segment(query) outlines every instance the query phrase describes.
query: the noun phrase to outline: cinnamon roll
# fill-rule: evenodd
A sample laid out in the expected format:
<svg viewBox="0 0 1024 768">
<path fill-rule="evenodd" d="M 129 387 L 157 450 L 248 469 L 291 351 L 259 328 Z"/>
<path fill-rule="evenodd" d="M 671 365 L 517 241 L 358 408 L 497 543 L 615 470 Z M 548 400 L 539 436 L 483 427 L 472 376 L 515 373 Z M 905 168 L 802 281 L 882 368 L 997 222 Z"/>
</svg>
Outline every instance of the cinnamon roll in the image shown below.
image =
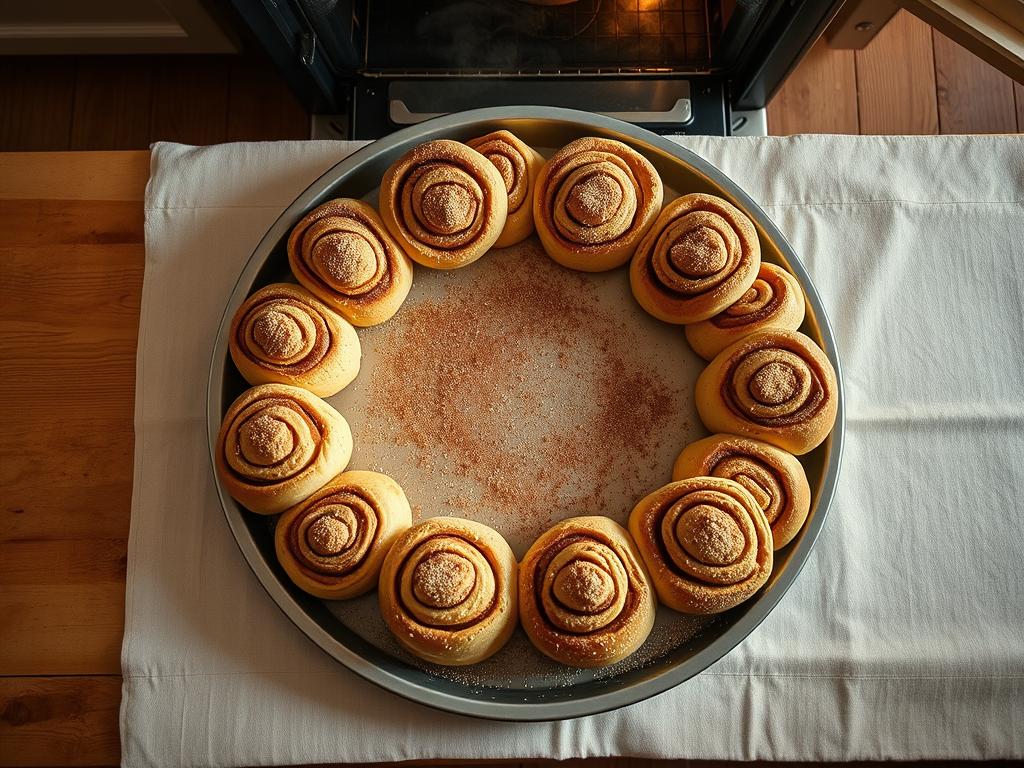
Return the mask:
<svg viewBox="0 0 1024 768">
<path fill-rule="evenodd" d="M 638 302 L 650 314 L 667 323 L 688 324 L 705 320 L 719 313 L 744 296 L 756 279 L 760 263 L 760 245 L 754 225 L 745 214 L 726 200 L 708 194 L 688 194 L 669 203 L 638 247 L 630 265 L 630 280 L 633 293 Z"/>
<path fill-rule="evenodd" d="M 610 270 L 627 262 L 657 216 L 663 201 L 663 185 L 655 168 L 645 157 L 623 143 L 609 139 L 586 137 L 569 143 L 548 160 L 538 178 L 533 203 L 535 225 L 542 244 L 551 258 L 567 267 L 590 272 Z"/>
<path fill-rule="evenodd" d="M 264 384 L 247 389 L 231 405 L 224 416 L 217 440 L 215 463 L 221 483 L 231 496 L 248 509 L 259 514 L 276 514 L 302 501 L 345 468 L 351 455 L 352 439 L 348 423 L 332 406 L 306 390 L 283 384 Z"/>
<path fill-rule="evenodd" d="M 589 516 L 563 520 L 541 535 L 528 550 L 520 567 L 519 590 L 521 622 L 529 638 L 540 651 L 558 662 L 577 667 L 601 667 L 623 659 L 637 650 L 650 634 L 655 619 L 656 602 L 650 580 L 637 551 L 626 530 L 607 517 Z"/>
<path fill-rule="evenodd" d="M 516 561 L 511 549 L 499 533 L 479 522 L 451 517 L 435 517 L 416 525 L 400 537 L 385 558 L 379 582 L 379 607 L 385 622 L 399 642 L 415 656 L 443 665 L 465 665 L 478 662 L 492 655 L 507 642 L 517 623 Z"/>
<path fill-rule="evenodd" d="M 762 263 L 757 277 L 750 288 L 735 302 L 719 313 L 709 319 L 685 326 L 685 335 L 691 346 L 701 357 L 710 360 L 727 346 L 754 332 L 768 329 L 797 330 L 803 322 L 805 311 L 805 301 L 801 287 L 795 276 L 774 264 Z"/>
<path fill-rule="evenodd" d="M 487 158 L 465 144 L 449 140 L 436 140 L 419 145 L 395 162 L 385 173 L 380 186 L 379 207 L 384 223 L 412 259 L 425 266 L 441 269 L 451 269 L 464 266 L 478 259 L 495 243 L 506 225 L 509 197 L 501 173 Z"/>
<path fill-rule="evenodd" d="M 805 454 L 823 442 L 833 428 L 837 413 L 837 383 L 834 369 L 824 352 L 808 337 L 798 332 L 769 330 L 747 336 L 720 352 L 698 377 L 695 394 L 696 407 L 705 426 L 712 432 L 723 432 L 761 439 L 797 455 Z"/>
<path fill-rule="evenodd" d="M 786 546 L 802 528 L 809 511 L 811 495 L 806 473 L 798 460 L 791 454 L 762 441 L 725 434 L 719 434 L 697 441 L 684 448 L 675 462 L 672 477 L 674 481 L 701 476 L 723 477 L 739 483 L 752 495 L 764 513 L 771 528 L 774 547 L 776 551 Z"/>
<path fill-rule="evenodd" d="M 509 131 L 500 130 L 469 141 L 466 144 L 484 155 L 499 171 L 508 195 L 507 220 L 504 228 L 494 244 L 495 248 L 503 248 L 520 242 L 528 237 L 534 230 L 532 202 L 536 179 L 544 163 L 544 157 Z"/>
<path fill-rule="evenodd" d="M 403 490 L 394 480 L 383 474 L 367 471 L 348 471 L 339 475 L 307 499 L 284 512 L 276 523 L 275 548 L 279 562 L 295 584 L 308 593 L 324 599 L 345 599 L 361 595 L 376 586 L 384 557 L 400 534 L 411 526 L 411 510 Z"/>
<path fill-rule="evenodd" d="M 283 383 L 302 387 L 321 397 L 332 396 L 349 384 L 358 373 L 361 353 L 359 341 L 353 326 L 299 285 L 276 283 L 262 288 L 247 299 L 235 314 L 230 330 L 229 349 L 233 362 L 249 384 Z"/>
<path fill-rule="evenodd" d="M 320 205 L 299 221 L 290 234 L 287 249 L 290 267 L 298 282 L 356 326 L 365 327 L 383 323 L 397 312 L 410 291 L 413 275 L 412 262 L 390 235 L 372 207 L 358 200 L 341 198 Z"/>
<path fill-rule="evenodd" d="M 696 477 L 670 483 L 642 499 L 630 514 L 629 529 L 647 566 L 660 601 L 676 611 L 694 614 L 716 614 L 732 608 L 748 599 L 765 584 L 773 567 L 773 545 L 771 529 L 759 505 L 744 487 L 728 478 Z"/>
</svg>

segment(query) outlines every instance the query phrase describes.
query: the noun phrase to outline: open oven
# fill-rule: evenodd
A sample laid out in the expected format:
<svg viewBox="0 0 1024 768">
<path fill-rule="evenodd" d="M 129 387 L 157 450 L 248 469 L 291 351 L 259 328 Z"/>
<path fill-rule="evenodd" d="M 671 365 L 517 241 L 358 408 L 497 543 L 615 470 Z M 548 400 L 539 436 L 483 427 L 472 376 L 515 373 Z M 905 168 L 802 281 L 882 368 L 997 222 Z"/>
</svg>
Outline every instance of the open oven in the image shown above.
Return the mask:
<svg viewBox="0 0 1024 768">
<path fill-rule="evenodd" d="M 472 108 L 516 104 L 569 107 L 612 115 L 664 134 L 696 133 L 726 135 L 742 129 L 763 130 L 763 106 L 842 4 L 833 0 L 574 0 L 558 3 L 523 0 L 231 0 L 240 17 L 272 59 L 308 111 L 328 115 L 342 136 L 371 139 L 438 115 Z"/>
</svg>

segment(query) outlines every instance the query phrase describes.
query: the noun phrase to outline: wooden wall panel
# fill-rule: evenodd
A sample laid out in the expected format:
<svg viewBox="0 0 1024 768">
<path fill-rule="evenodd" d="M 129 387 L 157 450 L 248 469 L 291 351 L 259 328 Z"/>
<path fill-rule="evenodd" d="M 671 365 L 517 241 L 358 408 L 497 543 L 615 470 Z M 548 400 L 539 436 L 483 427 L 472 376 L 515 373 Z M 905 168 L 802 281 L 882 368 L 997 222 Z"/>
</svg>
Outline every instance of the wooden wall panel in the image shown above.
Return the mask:
<svg viewBox="0 0 1024 768">
<path fill-rule="evenodd" d="M 797 133 L 830 133 L 859 134 L 859 126 L 854 51 L 831 49 L 822 38 L 813 47 L 775 96 L 767 108 L 768 132 L 774 135 L 787 135 Z"/>
<path fill-rule="evenodd" d="M 934 134 L 938 132 L 938 119 L 931 28 L 906 11 L 899 11 L 865 49 L 856 52 L 858 110 L 859 108 L 861 134 Z"/>
<path fill-rule="evenodd" d="M 937 31 L 933 31 L 939 127 L 942 134 L 1012 133 L 1018 130 L 1013 80 Z"/>
<path fill-rule="evenodd" d="M 76 65 L 76 59 L 69 57 L 40 58 L 32 57 L 0 57 L 0 148 L 9 151 L 42 151 L 65 150 L 69 148 Z"/>
<path fill-rule="evenodd" d="M 75 150 L 132 149 L 145 149 L 150 141 L 150 126 L 152 95 L 152 60 L 148 58 L 112 57 L 80 57 L 76 79 L 70 148 Z"/>
</svg>

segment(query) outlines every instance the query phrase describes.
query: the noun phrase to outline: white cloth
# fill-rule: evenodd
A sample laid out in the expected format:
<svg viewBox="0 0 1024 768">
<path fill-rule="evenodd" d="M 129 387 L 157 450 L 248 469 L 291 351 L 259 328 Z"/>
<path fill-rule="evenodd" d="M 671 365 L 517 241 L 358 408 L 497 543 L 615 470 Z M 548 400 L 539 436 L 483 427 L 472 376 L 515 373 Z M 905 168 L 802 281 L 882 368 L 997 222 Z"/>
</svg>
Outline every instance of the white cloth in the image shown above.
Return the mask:
<svg viewBox="0 0 1024 768">
<path fill-rule="evenodd" d="M 259 765 L 448 758 L 560 758 L 615 755 L 712 759 L 1024 758 L 1024 577 L 1020 545 L 1024 510 L 1024 137 L 867 138 L 822 136 L 781 139 L 685 138 L 681 142 L 720 167 L 765 207 L 805 261 L 835 325 L 847 382 L 848 441 L 835 505 L 808 564 L 784 600 L 748 639 L 705 673 L 659 697 L 612 713 L 564 722 L 513 725 L 448 715 L 405 701 L 355 677 L 307 640 L 264 593 L 236 548 L 215 497 L 204 428 L 205 385 L 213 335 L 236 275 L 266 229 L 304 187 L 353 148 L 345 143 L 234 144 L 203 149 L 157 144 L 146 199 L 146 259 L 137 372 L 135 478 L 129 552 L 121 729 L 125 765 Z"/>
</svg>

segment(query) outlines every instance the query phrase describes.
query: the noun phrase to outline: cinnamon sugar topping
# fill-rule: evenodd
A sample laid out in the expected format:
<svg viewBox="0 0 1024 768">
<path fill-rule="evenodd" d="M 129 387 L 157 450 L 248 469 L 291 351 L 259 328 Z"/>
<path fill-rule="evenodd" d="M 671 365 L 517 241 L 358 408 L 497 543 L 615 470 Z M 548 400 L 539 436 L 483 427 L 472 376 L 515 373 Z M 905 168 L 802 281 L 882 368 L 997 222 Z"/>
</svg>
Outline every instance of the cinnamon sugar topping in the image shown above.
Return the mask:
<svg viewBox="0 0 1024 768">
<path fill-rule="evenodd" d="M 412 577 L 414 593 L 421 603 L 436 608 L 450 608 L 459 604 L 465 600 L 473 589 L 476 580 L 473 564 L 466 558 L 453 552 L 442 552 L 431 556 L 417 564 Z"/>
<path fill-rule="evenodd" d="M 341 286 L 352 288 L 358 287 L 371 280 L 376 272 L 377 262 L 376 255 L 371 245 L 356 232 L 339 232 L 320 239 L 313 248 L 313 259 L 331 279 Z"/>
<path fill-rule="evenodd" d="M 271 309 L 261 313 L 254 321 L 252 328 L 253 338 L 262 350 L 270 357 L 280 360 L 289 358 L 299 353 L 302 348 L 302 331 L 293 318 L 277 310 Z"/>
<path fill-rule="evenodd" d="M 267 414 L 261 414 L 247 421 L 240 429 L 239 442 L 241 450 L 246 460 L 256 465 L 267 466 L 279 462 L 290 454 L 294 448 L 294 435 L 285 423 Z"/>
<path fill-rule="evenodd" d="M 708 505 L 698 505 L 686 511 L 679 519 L 676 525 L 676 536 L 688 554 L 701 562 L 716 566 L 724 566 L 737 561 L 743 553 L 744 543 L 743 534 L 736 522 L 728 513 Z"/>
<path fill-rule="evenodd" d="M 593 613 L 598 611 L 613 598 L 614 586 L 611 576 L 595 564 L 584 560 L 577 560 L 560 570 L 554 579 L 553 592 L 556 598 L 570 610 L 580 613 Z"/>
<path fill-rule="evenodd" d="M 759 369 L 752 378 L 749 385 L 751 393 L 759 402 L 774 405 L 786 402 L 795 396 L 799 388 L 798 376 L 791 366 L 781 362 L 770 362 Z"/>
<path fill-rule="evenodd" d="M 728 259 L 725 241 L 719 233 L 708 227 L 699 227 L 685 233 L 670 249 L 670 257 L 672 264 L 685 274 L 692 277 L 702 277 L 714 274 L 725 267 Z"/>
<path fill-rule="evenodd" d="M 353 532 L 345 522 L 329 514 L 321 516 L 309 526 L 306 536 L 310 548 L 317 554 L 321 556 L 329 556 L 338 554 L 351 545 L 353 536 Z"/>
<path fill-rule="evenodd" d="M 476 214 L 476 203 L 469 191 L 459 184 L 451 183 L 443 183 L 431 186 L 423 194 L 421 208 L 427 224 L 437 233 L 447 235 L 466 229 L 472 222 Z"/>
<path fill-rule="evenodd" d="M 616 180 L 606 173 L 595 173 L 583 179 L 574 185 L 568 195 L 566 206 L 570 214 L 577 221 L 588 226 L 597 226 L 609 220 L 622 204 L 623 191 Z"/>
</svg>

